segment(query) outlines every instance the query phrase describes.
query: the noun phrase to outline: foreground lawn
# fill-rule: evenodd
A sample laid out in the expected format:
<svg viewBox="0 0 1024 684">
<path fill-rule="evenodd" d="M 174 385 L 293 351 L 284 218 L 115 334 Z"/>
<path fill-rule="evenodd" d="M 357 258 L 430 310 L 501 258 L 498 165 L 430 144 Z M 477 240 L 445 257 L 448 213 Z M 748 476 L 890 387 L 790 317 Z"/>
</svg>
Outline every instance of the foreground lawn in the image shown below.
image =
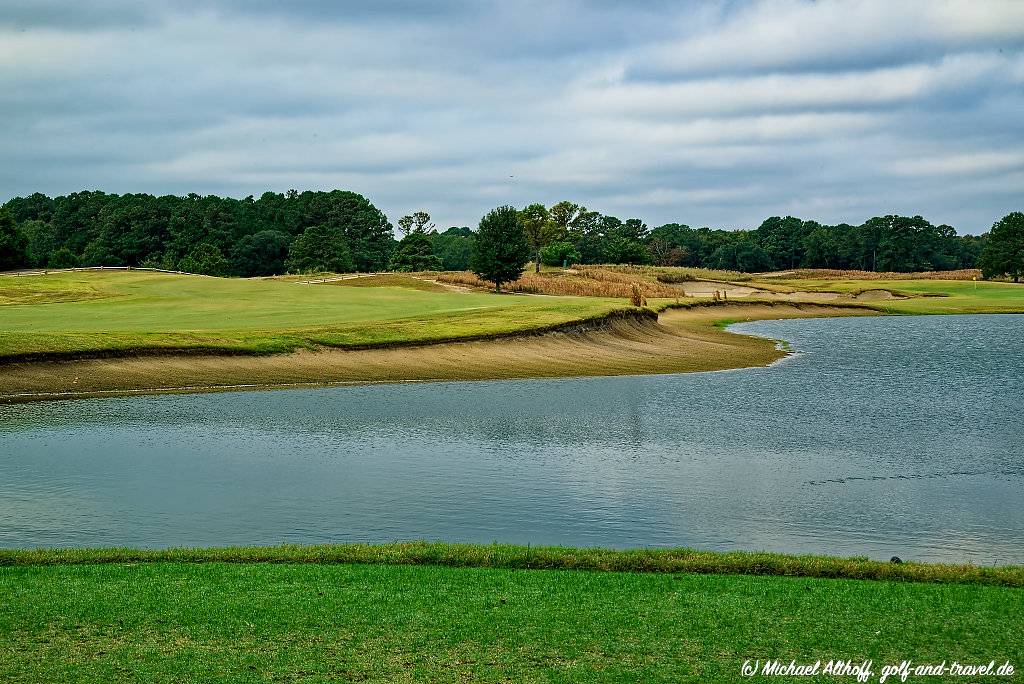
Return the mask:
<svg viewBox="0 0 1024 684">
<path fill-rule="evenodd" d="M 507 333 L 601 316 L 625 304 L 621 301 L 588 298 L 507 296 L 480 292 L 439 291 L 435 288 L 383 287 L 343 287 L 299 284 L 282 280 L 227 279 L 146 272 L 66 272 L 32 276 L 0 276 L 0 357 L 27 354 L 71 354 L 102 351 L 124 352 L 167 349 L 194 349 L 255 353 L 283 352 L 316 345 L 349 346 L 403 342 L 423 342 Z"/>
<path fill-rule="evenodd" d="M 874 659 L 876 679 L 882 664 L 904 660 L 1024 663 L 1020 625 L 1024 615 L 1024 589 L 991 586 L 803 578 L 382 565 L 156 562 L 152 563 L 8 566 L 0 568 L 0 680 L 13 682 L 206 681 L 624 681 L 741 681 L 740 668 L 745 659 Z"/>
</svg>

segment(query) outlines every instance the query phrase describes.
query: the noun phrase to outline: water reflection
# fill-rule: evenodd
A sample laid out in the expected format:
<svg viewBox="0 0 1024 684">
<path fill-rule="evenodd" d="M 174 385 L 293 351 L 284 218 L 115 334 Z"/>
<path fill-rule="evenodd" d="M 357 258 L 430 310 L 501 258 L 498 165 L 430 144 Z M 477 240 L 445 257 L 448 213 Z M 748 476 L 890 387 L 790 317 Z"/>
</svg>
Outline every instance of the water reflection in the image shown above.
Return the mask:
<svg viewBox="0 0 1024 684">
<path fill-rule="evenodd" d="M 984 562 L 1024 562 L 1024 463 L 1019 405 L 1024 396 L 1024 346 L 1019 315 L 760 322 L 741 329 L 788 340 L 804 353 L 775 367 L 693 375 L 381 386 L 77 401 L 0 407 L 0 545 L 209 545 L 423 538 L 548 544 L 738 548 Z"/>
</svg>

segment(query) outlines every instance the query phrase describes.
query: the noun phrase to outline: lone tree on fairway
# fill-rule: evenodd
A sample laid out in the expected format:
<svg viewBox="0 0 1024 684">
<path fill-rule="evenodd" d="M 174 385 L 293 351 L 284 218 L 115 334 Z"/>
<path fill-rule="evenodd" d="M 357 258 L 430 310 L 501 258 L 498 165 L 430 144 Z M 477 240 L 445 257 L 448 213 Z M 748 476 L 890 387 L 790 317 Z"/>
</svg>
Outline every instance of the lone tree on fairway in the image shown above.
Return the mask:
<svg viewBox="0 0 1024 684">
<path fill-rule="evenodd" d="M 1017 284 L 1024 273 L 1024 212 L 1012 212 L 993 225 L 985 249 L 980 258 L 980 265 L 985 279 L 1009 274 Z"/>
<path fill-rule="evenodd" d="M 502 206 L 491 211 L 481 219 L 473 248 L 470 264 L 471 270 L 481 278 L 495 283 L 495 290 L 499 292 L 503 283 L 517 280 L 521 276 L 523 268 L 530 258 L 531 251 L 516 209 L 510 206 Z"/>
</svg>

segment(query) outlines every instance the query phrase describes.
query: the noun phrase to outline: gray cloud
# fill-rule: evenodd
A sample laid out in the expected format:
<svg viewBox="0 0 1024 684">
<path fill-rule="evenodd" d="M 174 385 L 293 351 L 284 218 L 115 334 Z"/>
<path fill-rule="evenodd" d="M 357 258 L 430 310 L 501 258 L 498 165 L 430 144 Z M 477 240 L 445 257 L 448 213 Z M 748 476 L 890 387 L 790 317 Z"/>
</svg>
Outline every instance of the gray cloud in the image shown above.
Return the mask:
<svg viewBox="0 0 1024 684">
<path fill-rule="evenodd" d="M 665 2 L 621 3 L 574 0 L 422 3 L 394 0 L 376 3 L 155 0 L 77 2 L 7 2 L 0 24 L 0 104 L 5 114 L 0 136 L 0 196 L 97 188 L 115 192 L 258 194 L 268 189 L 344 187 L 364 193 L 393 217 L 425 207 L 440 225 L 471 225 L 496 204 L 573 199 L 607 213 L 700 225 L 746 228 L 773 214 L 791 213 L 824 221 L 856 221 L 885 212 L 915 213 L 977 233 L 1020 204 L 1024 189 L 1024 3 L 993 0 L 810 2 L 783 0 L 684 4 Z"/>
</svg>

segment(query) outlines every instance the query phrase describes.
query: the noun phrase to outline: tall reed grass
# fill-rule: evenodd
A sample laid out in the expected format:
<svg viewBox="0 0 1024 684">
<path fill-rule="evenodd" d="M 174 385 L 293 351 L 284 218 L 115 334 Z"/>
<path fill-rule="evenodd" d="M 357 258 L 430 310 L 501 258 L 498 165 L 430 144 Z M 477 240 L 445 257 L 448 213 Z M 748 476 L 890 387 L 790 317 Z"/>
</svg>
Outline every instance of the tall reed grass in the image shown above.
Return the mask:
<svg viewBox="0 0 1024 684">
<path fill-rule="evenodd" d="M 597 267 L 576 266 L 563 272 L 524 273 L 517 281 L 503 284 L 503 289 L 510 292 L 559 296 L 573 296 L 636 299 L 636 293 L 643 302 L 650 298 L 678 298 L 687 296 L 682 289 L 652 280 L 643 279 L 639 276 L 620 273 Z M 439 274 L 436 279 L 440 282 L 478 288 L 493 288 L 493 283 L 483 280 L 470 272 L 448 272 Z"/>
</svg>

